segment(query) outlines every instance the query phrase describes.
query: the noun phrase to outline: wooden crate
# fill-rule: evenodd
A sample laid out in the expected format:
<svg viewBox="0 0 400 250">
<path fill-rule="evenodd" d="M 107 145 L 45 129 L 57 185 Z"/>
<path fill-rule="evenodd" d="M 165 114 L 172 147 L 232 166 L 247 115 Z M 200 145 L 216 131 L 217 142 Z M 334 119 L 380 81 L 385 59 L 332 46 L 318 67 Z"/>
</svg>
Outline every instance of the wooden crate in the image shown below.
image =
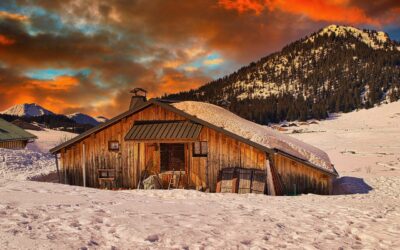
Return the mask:
<svg viewBox="0 0 400 250">
<path fill-rule="evenodd" d="M 220 192 L 223 193 L 233 193 L 236 188 L 236 178 L 234 178 L 235 171 L 232 167 L 231 169 L 225 169 L 221 170 L 221 183 Z"/>
<path fill-rule="evenodd" d="M 237 193 L 241 194 L 250 193 L 264 194 L 266 185 L 266 175 L 265 171 L 261 170 L 254 169 L 236 168 L 228 168 L 220 170 L 220 180 L 218 183 L 217 191 L 223 193 Z"/>
</svg>

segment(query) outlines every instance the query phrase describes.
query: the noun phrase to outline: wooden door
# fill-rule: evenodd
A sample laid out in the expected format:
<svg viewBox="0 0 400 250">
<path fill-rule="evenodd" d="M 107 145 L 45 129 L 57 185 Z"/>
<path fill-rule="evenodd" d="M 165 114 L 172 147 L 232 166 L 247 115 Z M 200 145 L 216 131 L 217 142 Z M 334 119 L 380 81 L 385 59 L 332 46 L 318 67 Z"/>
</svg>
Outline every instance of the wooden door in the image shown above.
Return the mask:
<svg viewBox="0 0 400 250">
<path fill-rule="evenodd" d="M 159 147 L 157 143 L 146 143 L 145 146 L 145 168 L 150 176 L 151 175 L 152 175 L 160 173 L 160 156 Z"/>
<path fill-rule="evenodd" d="M 161 152 L 160 150 L 161 159 L 160 166 L 161 164 L 161 172 L 168 171 L 185 171 L 185 149 L 184 144 L 178 143 L 164 143 L 160 144 L 160 146 Z"/>
</svg>

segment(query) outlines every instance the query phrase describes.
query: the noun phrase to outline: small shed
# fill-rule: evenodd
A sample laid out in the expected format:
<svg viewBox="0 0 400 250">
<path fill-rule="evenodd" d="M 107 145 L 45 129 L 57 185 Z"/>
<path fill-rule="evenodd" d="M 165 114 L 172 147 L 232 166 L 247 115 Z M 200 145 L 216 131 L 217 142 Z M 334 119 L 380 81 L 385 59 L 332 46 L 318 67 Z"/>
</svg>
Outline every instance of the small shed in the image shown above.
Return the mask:
<svg viewBox="0 0 400 250">
<path fill-rule="evenodd" d="M 15 125 L 4 120 L 0 118 L 0 148 L 15 149 L 24 149 L 28 143 L 32 141 L 37 138 L 36 136 Z"/>
<path fill-rule="evenodd" d="M 208 103 L 188 101 L 176 102 L 159 99 L 151 99 L 147 101 L 144 95 L 139 96 L 133 91 L 134 96 L 129 110 L 98 126 L 52 149 L 51 152 L 59 156 L 63 182 L 68 184 L 102 188 L 139 188 L 143 186 L 143 181 L 149 176 L 157 176 L 164 188 L 171 187 L 204 190 L 215 192 L 253 193 L 275 195 L 290 195 L 304 193 L 330 194 L 332 190 L 332 182 L 338 175 L 327 154 L 319 149 L 269 128 L 244 119 L 220 107 Z"/>
</svg>

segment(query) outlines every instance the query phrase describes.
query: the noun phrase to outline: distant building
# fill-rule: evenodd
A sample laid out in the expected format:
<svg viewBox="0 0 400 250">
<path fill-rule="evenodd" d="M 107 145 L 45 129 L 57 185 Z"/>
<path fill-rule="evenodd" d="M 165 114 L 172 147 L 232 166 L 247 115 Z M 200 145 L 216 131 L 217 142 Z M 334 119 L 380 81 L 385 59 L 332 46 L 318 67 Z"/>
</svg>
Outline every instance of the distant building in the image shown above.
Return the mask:
<svg viewBox="0 0 400 250">
<path fill-rule="evenodd" d="M 15 149 L 21 149 L 25 148 L 27 144 L 37 138 L 36 136 L 13 124 L 6 121 L 2 119 L 0 119 L 0 148 Z"/>
<path fill-rule="evenodd" d="M 186 101 L 180 102 L 153 99 L 146 101 L 145 94 L 138 96 L 140 89 L 132 92 L 134 95 L 129 110 L 94 128 L 50 150 L 54 154 L 61 156 L 61 174 L 64 183 L 99 188 L 123 188 L 127 189 L 142 187 L 144 179 L 150 176 L 158 176 L 160 186 L 167 188 L 171 187 L 204 190 L 215 192 L 258 193 L 273 195 L 293 195 L 303 193 L 331 194 L 333 181 L 338 175 L 327 154 L 319 149 L 276 131 L 268 127 L 259 125 L 239 117 L 227 110 L 208 103 Z"/>
</svg>

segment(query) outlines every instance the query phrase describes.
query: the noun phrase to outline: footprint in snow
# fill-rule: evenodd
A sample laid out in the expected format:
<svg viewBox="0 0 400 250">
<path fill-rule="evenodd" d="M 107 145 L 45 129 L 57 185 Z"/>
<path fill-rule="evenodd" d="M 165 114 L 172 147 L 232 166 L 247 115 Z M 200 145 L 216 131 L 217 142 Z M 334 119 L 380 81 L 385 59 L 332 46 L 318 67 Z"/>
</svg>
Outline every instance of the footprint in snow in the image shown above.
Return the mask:
<svg viewBox="0 0 400 250">
<path fill-rule="evenodd" d="M 145 240 L 150 242 L 153 243 L 159 241 L 159 236 L 156 234 L 152 235 L 149 235 Z"/>
</svg>

